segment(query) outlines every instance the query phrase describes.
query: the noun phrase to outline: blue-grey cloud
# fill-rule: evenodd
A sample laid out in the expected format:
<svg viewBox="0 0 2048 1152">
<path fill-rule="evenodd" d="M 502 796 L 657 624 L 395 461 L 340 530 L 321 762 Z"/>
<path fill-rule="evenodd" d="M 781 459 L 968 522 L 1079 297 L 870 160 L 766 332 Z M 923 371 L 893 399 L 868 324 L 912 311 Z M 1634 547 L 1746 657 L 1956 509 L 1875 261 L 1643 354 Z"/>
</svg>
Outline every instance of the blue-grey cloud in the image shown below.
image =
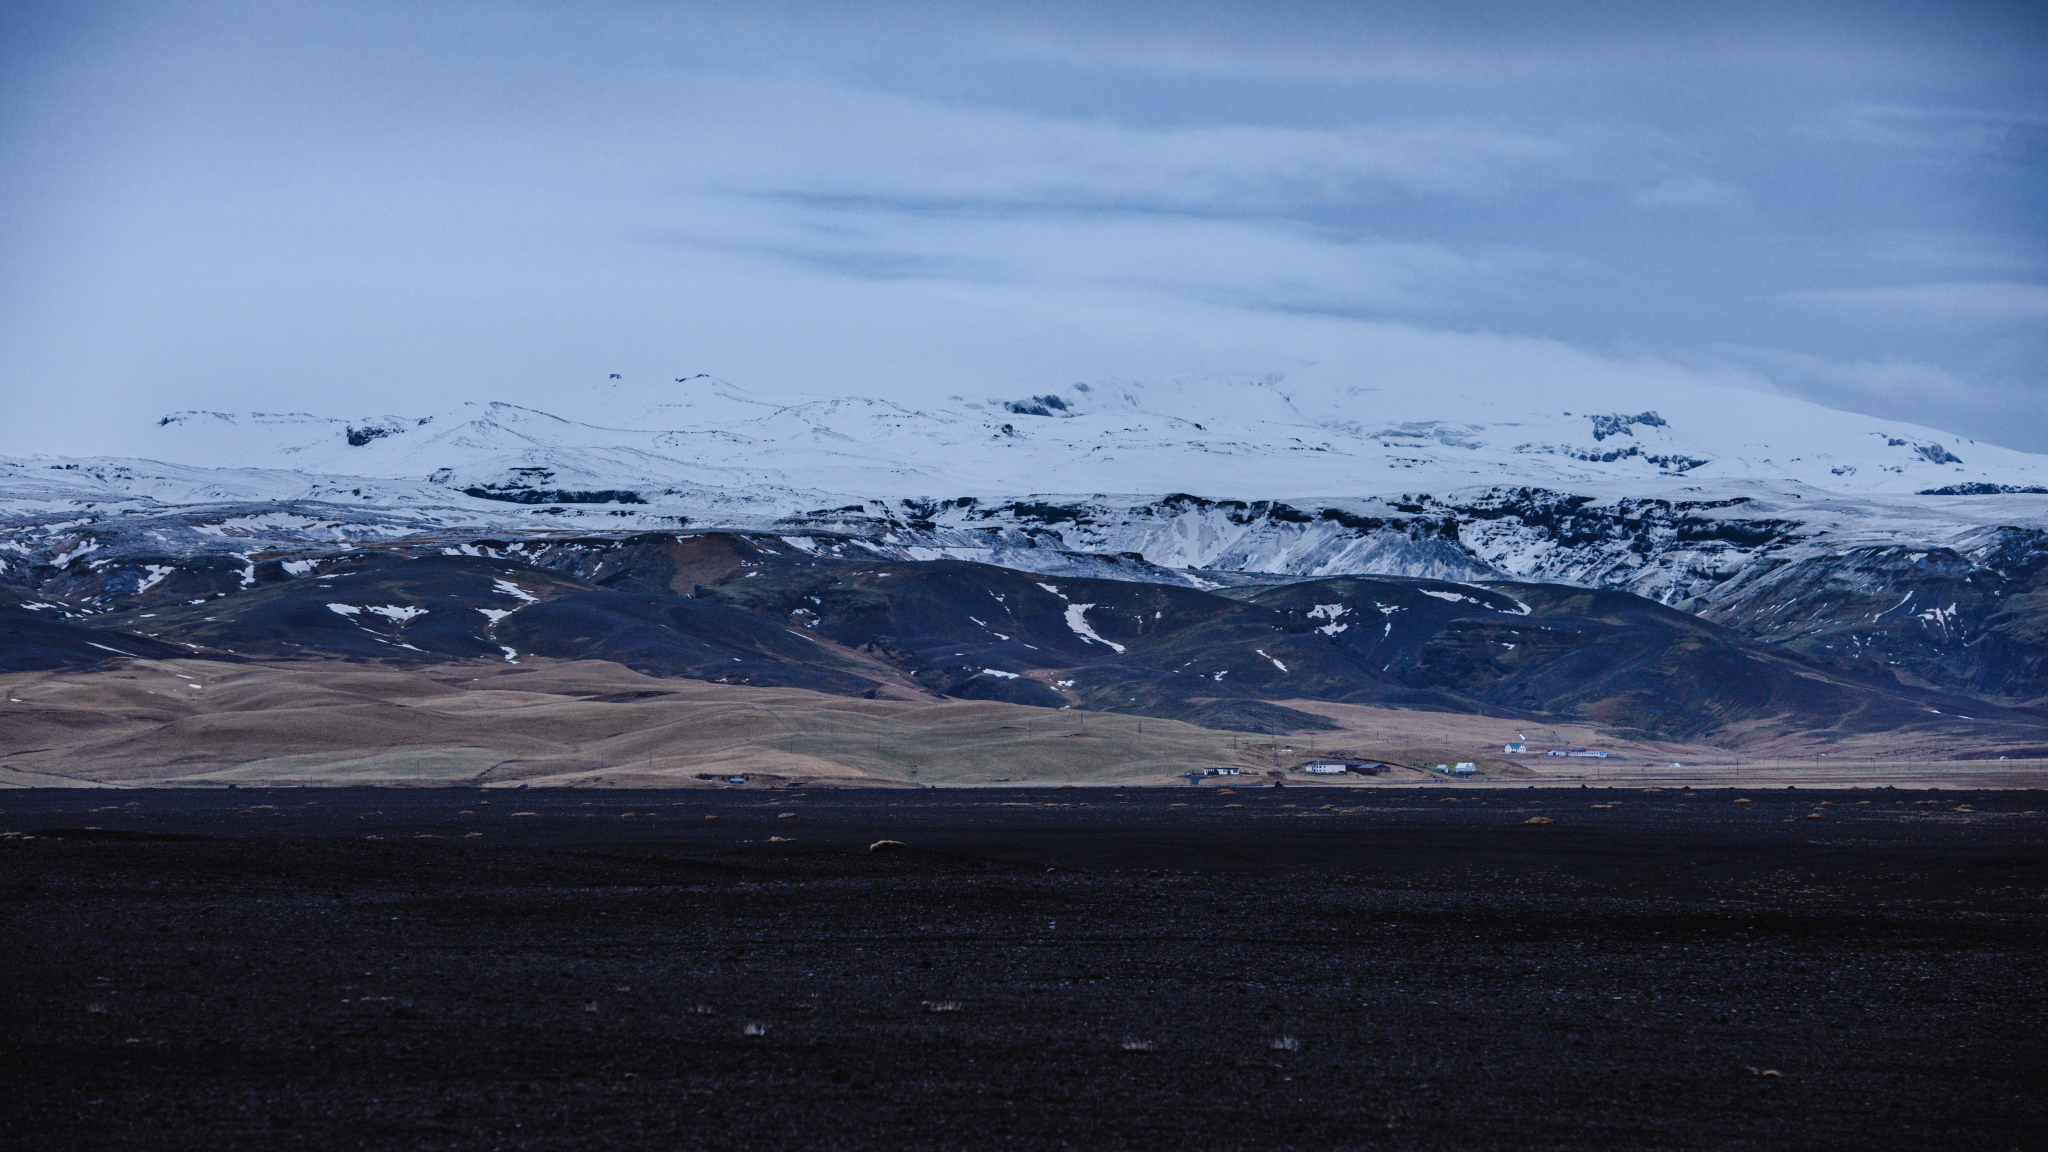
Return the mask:
<svg viewBox="0 0 2048 1152">
<path fill-rule="evenodd" d="M 1971 321 L 1997 322 L 2048 318 L 2048 284 L 2005 282 L 1952 282 L 1879 287 L 1793 291 L 1785 294 L 1784 300 L 1880 316 L 1888 323 L 1913 323 L 1945 325 Z"/>
<path fill-rule="evenodd" d="M 1564 12 L 1496 2 L 1441 5 L 719 4 L 111 4 L 8 9 L 0 34 L 0 378 L 8 409 L 0 451 L 80 450 L 163 408 L 202 406 L 398 410 L 432 395 L 544 401 L 550 389 L 628 364 L 666 375 L 706 369 L 770 386 L 942 389 L 1047 385 L 1092 375 L 1263 374 L 1398 343 L 1416 383 L 1459 341 L 1518 336 L 1620 362 L 1643 358 L 2048 451 L 2048 218 L 2048 24 L 2027 5 L 1577 5 Z"/>
</svg>

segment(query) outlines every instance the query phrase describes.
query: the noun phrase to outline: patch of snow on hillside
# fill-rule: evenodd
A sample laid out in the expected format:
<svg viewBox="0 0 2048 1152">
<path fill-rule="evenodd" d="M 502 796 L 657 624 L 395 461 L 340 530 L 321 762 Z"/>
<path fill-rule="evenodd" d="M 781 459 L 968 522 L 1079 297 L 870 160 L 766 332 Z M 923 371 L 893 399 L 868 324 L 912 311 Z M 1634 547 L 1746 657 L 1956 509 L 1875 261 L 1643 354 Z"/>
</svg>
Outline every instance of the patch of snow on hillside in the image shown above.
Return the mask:
<svg viewBox="0 0 2048 1152">
<path fill-rule="evenodd" d="M 382 606 L 357 606 L 344 603 L 330 603 L 326 605 L 332 612 L 349 617 L 354 617 L 366 611 L 403 624 L 428 613 L 427 609 L 409 606 L 388 605 Z"/>
<path fill-rule="evenodd" d="M 1516 598 L 1488 589 L 1481 588 L 1478 590 L 1490 592 L 1507 599 L 1516 606 L 1516 615 L 1529 615 L 1533 612 L 1530 606 Z M 1467 585 L 1477 588 L 1477 585 Z"/>
<path fill-rule="evenodd" d="M 1085 620 L 1085 611 L 1095 606 L 1091 604 L 1069 604 L 1065 615 L 1068 626 L 1086 642 L 1100 643 L 1111 648 L 1119 654 L 1125 653 L 1125 647 L 1100 636 Z"/>
<path fill-rule="evenodd" d="M 1938 607 L 1915 614 L 1917 618 L 1925 622 L 1937 624 L 1946 635 L 1957 614 L 1957 604 L 1953 603 L 1946 609 Z"/>
<path fill-rule="evenodd" d="M 1349 610 L 1345 605 L 1339 603 L 1326 605 L 1317 604 L 1307 614 L 1310 619 L 1327 619 L 1329 622 L 1317 628 L 1317 631 L 1329 636 L 1334 636 L 1348 629 L 1348 625 L 1338 622 L 1340 617 L 1348 614 Z"/>
<path fill-rule="evenodd" d="M 494 590 L 502 594 L 514 597 L 529 603 L 538 602 L 539 598 L 527 592 L 523 589 L 504 579 L 496 579 L 494 583 Z"/>
<path fill-rule="evenodd" d="M 53 559 L 51 563 L 54 567 L 62 568 L 77 558 L 99 549 L 100 545 L 98 541 L 89 538 L 78 545 Z"/>
<path fill-rule="evenodd" d="M 1012 638 L 1008 635 L 998 632 L 984 622 L 970 615 L 968 619 L 1002 640 L 1008 641 Z"/>
</svg>

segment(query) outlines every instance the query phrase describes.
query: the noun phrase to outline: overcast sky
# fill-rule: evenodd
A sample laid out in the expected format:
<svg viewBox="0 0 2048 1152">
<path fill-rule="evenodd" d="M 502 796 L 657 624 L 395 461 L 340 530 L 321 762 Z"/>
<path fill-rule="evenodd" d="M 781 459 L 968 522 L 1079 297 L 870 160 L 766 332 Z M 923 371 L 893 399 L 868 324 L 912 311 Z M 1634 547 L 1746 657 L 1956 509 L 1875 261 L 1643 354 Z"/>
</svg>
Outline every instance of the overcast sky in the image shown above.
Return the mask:
<svg viewBox="0 0 2048 1152">
<path fill-rule="evenodd" d="M 2048 22 L 2037 4 L 1715 4 L 1336 3 L 616 4 L 265 3 L 16 3 L 0 9 L 0 452 L 135 451 L 156 415 L 184 408 L 414 414 L 467 398 L 535 403 L 614 371 L 649 380 L 706 372 L 771 391 L 1008 394 L 1085 380 L 1283 374 L 1309 363 L 1428 386 L 1428 361 L 1374 364 L 1375 340 L 1406 331 L 1551 339 L 1620 365 L 1652 360 L 2034 451 L 2048 451 Z"/>
</svg>

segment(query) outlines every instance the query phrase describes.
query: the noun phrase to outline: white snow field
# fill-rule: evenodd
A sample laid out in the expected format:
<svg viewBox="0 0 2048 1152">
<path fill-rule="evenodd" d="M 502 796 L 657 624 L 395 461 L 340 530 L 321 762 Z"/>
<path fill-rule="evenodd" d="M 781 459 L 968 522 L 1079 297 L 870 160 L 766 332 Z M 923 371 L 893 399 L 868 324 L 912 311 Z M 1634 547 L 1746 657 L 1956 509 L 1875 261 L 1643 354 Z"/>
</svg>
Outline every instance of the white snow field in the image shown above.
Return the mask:
<svg viewBox="0 0 2048 1152">
<path fill-rule="evenodd" d="M 1380 573 L 1470 580 L 1501 576 L 1623 586 L 1671 602 L 1731 577 L 1767 551 L 1777 559 L 1870 545 L 1967 549 L 1988 530 L 2048 527 L 2048 476 L 2048 458 L 1734 386 L 1670 385 L 1648 371 L 1639 382 L 1572 387 L 1501 380 L 1428 389 L 1257 381 L 1098 382 L 915 402 L 859 396 L 763 395 L 708 376 L 565 391 L 557 413 L 482 401 L 443 411 L 361 417 L 185 411 L 162 417 L 151 459 L 0 458 L 0 564 L 56 561 L 90 545 L 120 554 L 266 550 L 471 533 L 500 535 L 732 529 L 845 534 L 882 556 L 975 559 L 1038 571 L 1177 578 L 1202 587 L 1217 573 Z M 1626 544 L 1579 540 L 1556 526 L 1561 510 L 1640 527 Z M 1091 561 L 1137 554 L 1138 569 Z"/>
</svg>

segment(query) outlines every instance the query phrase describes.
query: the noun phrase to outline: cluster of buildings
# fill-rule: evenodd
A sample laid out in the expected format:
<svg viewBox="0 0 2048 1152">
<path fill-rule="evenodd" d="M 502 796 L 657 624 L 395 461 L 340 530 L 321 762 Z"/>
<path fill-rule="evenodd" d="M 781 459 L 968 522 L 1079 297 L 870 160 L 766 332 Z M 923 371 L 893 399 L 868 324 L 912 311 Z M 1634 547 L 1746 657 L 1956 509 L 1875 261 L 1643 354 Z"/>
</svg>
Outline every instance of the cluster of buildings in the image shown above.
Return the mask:
<svg viewBox="0 0 2048 1152">
<path fill-rule="evenodd" d="M 1571 757 L 1605 759 L 1609 757 L 1608 752 L 1583 748 L 1550 749 L 1544 755 L 1551 757 Z M 1503 750 L 1505 754 L 1520 755 L 1529 753 L 1525 737 L 1519 732 L 1516 740 L 1505 744 Z"/>
<path fill-rule="evenodd" d="M 1379 761 L 1359 759 L 1322 758 L 1296 765 L 1293 770 L 1307 775 L 1328 777 L 1348 775 L 1378 776 L 1387 773 L 1394 765 Z M 1183 775 L 1193 785 L 1209 777 L 1243 775 L 1246 769 L 1220 766 L 1191 769 Z M 1434 765 L 1434 772 L 1453 778 L 1472 777 L 1480 774 L 1476 763 L 1467 761 Z M 1575 747 L 1550 749 L 1541 754 L 1550 757 L 1609 759 L 1611 754 L 1600 750 Z M 1503 752 L 1509 755 L 1531 755 L 1524 735 L 1517 732 L 1517 739 L 1504 745 Z"/>
<path fill-rule="evenodd" d="M 1316 776 L 1336 776 L 1350 774 L 1373 776 L 1385 774 L 1391 766 L 1380 761 L 1353 759 L 1320 759 L 1297 765 L 1294 770 Z M 1193 785 L 1209 777 L 1227 777 L 1243 775 L 1246 770 L 1236 767 L 1206 767 L 1192 769 L 1182 774 Z"/>
<path fill-rule="evenodd" d="M 1340 775 L 1344 774 L 1379 775 L 1387 771 L 1388 765 L 1375 761 L 1365 760 L 1319 759 L 1300 766 L 1301 771 L 1314 775 Z"/>
</svg>

